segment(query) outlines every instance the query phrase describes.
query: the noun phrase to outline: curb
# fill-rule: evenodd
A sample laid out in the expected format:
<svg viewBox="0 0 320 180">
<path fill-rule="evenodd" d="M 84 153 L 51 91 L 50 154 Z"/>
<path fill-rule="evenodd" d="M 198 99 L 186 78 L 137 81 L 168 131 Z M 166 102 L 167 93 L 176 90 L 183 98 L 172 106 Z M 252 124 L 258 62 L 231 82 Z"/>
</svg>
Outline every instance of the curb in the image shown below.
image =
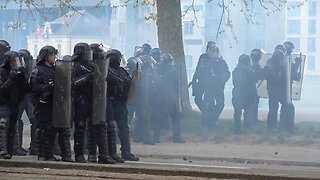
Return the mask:
<svg viewBox="0 0 320 180">
<path fill-rule="evenodd" d="M 320 162 L 300 161 L 281 160 L 271 159 L 265 159 L 245 158 L 241 158 L 233 157 L 235 158 L 229 157 L 215 157 L 203 156 L 199 156 L 169 155 L 162 155 L 142 154 L 137 154 L 138 157 L 148 158 L 169 159 L 180 159 L 182 160 L 186 158 L 190 160 L 207 161 L 220 161 L 236 163 L 255 164 L 265 164 L 274 165 L 293 166 L 314 167 L 320 167 Z"/>
<path fill-rule="evenodd" d="M 133 166 L 129 164 L 117 165 L 91 164 L 66 163 L 58 162 L 50 162 L 28 161 L 2 160 L 1 158 L 0 163 L 0 167 L 7 167 L 30 168 L 36 168 L 41 169 L 45 168 L 58 169 L 72 169 L 93 171 L 102 172 L 124 173 L 135 174 L 160 175 L 163 176 L 179 176 L 200 177 L 207 178 L 230 179 L 247 179 L 252 180 L 256 179 L 263 180 L 275 179 L 288 180 L 292 180 L 315 179 L 317 178 L 303 177 L 295 177 L 287 175 L 283 173 L 277 174 L 272 173 L 266 174 L 259 174 L 253 168 L 247 171 L 237 172 L 229 172 L 221 170 L 213 169 L 209 171 L 198 170 L 192 169 L 178 169 L 159 167 L 145 167 Z"/>
</svg>

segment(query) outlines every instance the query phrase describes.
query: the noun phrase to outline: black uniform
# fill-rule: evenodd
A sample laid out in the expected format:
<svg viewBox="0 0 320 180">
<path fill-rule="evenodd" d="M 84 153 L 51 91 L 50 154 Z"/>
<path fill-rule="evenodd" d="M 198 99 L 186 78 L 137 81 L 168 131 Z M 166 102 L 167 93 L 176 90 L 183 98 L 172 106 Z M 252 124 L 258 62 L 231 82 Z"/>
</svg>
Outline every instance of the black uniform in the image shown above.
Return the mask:
<svg viewBox="0 0 320 180">
<path fill-rule="evenodd" d="M 53 105 L 53 93 L 55 74 L 55 69 L 53 65 L 49 65 L 45 63 L 45 62 L 49 55 L 57 54 L 57 50 L 51 46 L 44 46 L 40 51 L 37 60 L 37 65 L 33 70 L 29 78 L 29 84 L 31 88 L 30 98 L 35 108 L 35 115 L 37 122 L 37 135 L 38 147 L 38 160 L 50 160 L 57 161 L 58 159 L 53 156 L 53 147 L 55 138 L 57 133 L 59 133 L 59 138 L 58 140 L 61 152 L 62 161 L 73 161 L 71 158 L 71 150 L 69 136 L 70 138 L 70 129 L 66 128 L 56 128 L 52 125 Z"/>
<path fill-rule="evenodd" d="M 154 92 L 157 92 L 153 98 L 157 106 L 158 113 L 155 117 L 154 122 L 154 138 L 156 142 L 160 142 L 160 135 L 162 124 L 166 119 L 170 119 L 172 123 L 173 141 L 175 143 L 184 143 L 185 141 L 181 138 L 180 129 L 180 113 L 181 107 L 180 102 L 179 71 L 175 68 L 174 63 L 173 57 L 167 53 L 162 56 L 162 61 L 156 66 L 154 82 L 156 86 Z"/>
<path fill-rule="evenodd" d="M 124 68 L 120 67 L 121 53 L 117 50 L 111 50 L 107 52 L 107 56 L 110 60 L 110 64 L 107 78 L 108 88 L 107 96 L 112 104 L 112 106 L 113 118 L 116 122 L 119 130 L 118 133 L 121 144 L 121 155 L 124 160 L 135 161 L 139 160 L 139 158 L 135 157 L 131 152 L 130 137 L 129 133 L 130 133 L 128 122 L 128 114 L 127 107 L 126 103 L 128 95 L 131 82 L 131 78 L 128 72 Z"/>
<path fill-rule="evenodd" d="M 23 140 L 23 128 L 24 124 L 22 119 L 22 115 L 24 111 L 25 111 L 31 125 L 31 134 L 30 132 L 31 138 L 29 152 L 30 155 L 35 155 L 37 154 L 36 135 L 35 136 L 36 130 L 36 123 L 33 111 L 33 108 L 29 98 L 29 94 L 26 94 L 24 98 L 19 107 L 18 116 L 17 129 L 17 133 L 15 134 L 14 143 L 14 153 L 15 155 L 24 156 L 28 153 L 26 149 L 22 148 Z M 23 69 L 26 75 L 26 81 L 27 83 L 27 79 L 31 73 L 32 69 L 33 69 L 32 65 L 36 65 L 33 62 L 33 57 L 31 56 L 29 51 L 25 49 L 20 49 L 18 52 L 20 56 L 24 57 L 25 65 L 27 65 Z M 31 90 L 27 87 L 27 93 Z"/>
<path fill-rule="evenodd" d="M 252 109 L 254 104 L 256 91 L 256 77 L 254 72 L 250 65 L 250 57 L 247 55 L 241 55 L 239 58 L 239 63 L 232 73 L 232 78 L 234 87 L 232 91 L 232 102 L 234 109 L 234 131 L 237 135 L 241 133 L 241 120 L 242 110 L 244 110 L 244 128 L 248 128 L 252 124 L 253 118 L 252 113 Z"/>
<path fill-rule="evenodd" d="M 285 58 L 285 56 L 290 56 L 294 47 L 291 42 L 285 42 L 284 45 L 286 49 L 284 50 L 275 50 L 272 56 L 264 70 L 266 74 L 268 94 L 269 96 L 269 102 L 268 125 L 268 129 L 274 129 L 277 124 L 277 118 L 279 103 L 281 104 L 280 117 L 280 127 L 288 132 L 293 132 L 295 111 L 295 108 L 292 102 L 288 102 L 287 97 L 287 83 L 290 83 L 290 88 L 292 81 L 300 81 L 300 74 L 298 73 L 298 69 L 300 66 L 301 60 L 299 57 L 291 66 L 291 77 L 286 77 L 286 60 L 293 61 L 288 58 Z M 290 78 L 289 80 L 286 78 Z"/>
<path fill-rule="evenodd" d="M 77 43 L 74 48 L 74 53 L 72 57 L 72 61 L 74 61 L 73 77 L 75 104 L 74 103 L 75 110 L 75 114 L 74 119 L 75 127 L 74 138 L 75 144 L 74 146 L 76 161 L 84 163 L 86 161 L 84 157 L 84 136 L 86 128 L 86 124 L 89 124 L 87 135 L 88 139 L 88 149 L 89 153 L 88 160 L 91 162 L 96 162 L 96 152 L 97 146 L 99 149 L 98 163 L 114 164 L 116 162 L 108 155 L 107 132 L 107 124 L 105 121 L 105 117 L 103 117 L 101 122 L 97 123 L 94 123 L 92 118 L 93 110 L 93 82 L 95 73 L 99 72 L 99 67 L 94 65 L 92 60 L 99 59 L 104 59 L 104 57 L 101 50 L 97 50 L 95 45 L 92 45 L 90 50 L 89 44 L 83 43 Z M 92 54 L 91 49 L 94 49 L 95 54 Z M 105 86 L 104 77 L 100 80 L 102 80 Z M 100 68 L 106 68 L 105 66 Z M 102 108 L 100 107 L 94 107 L 97 108 Z"/>
<path fill-rule="evenodd" d="M 152 77 L 154 72 L 154 65 L 156 62 L 152 57 L 148 55 L 145 55 L 140 58 L 142 62 L 141 74 L 136 95 L 136 115 L 134 127 L 134 139 L 142 141 L 145 144 L 152 145 L 156 144 L 155 143 L 151 135 L 151 125 L 152 121 L 151 117 L 151 113 L 153 106 L 152 102 L 153 104 L 152 87 L 153 81 Z"/>
<path fill-rule="evenodd" d="M 256 86 L 259 86 L 260 82 L 264 80 L 264 76 L 263 71 L 259 63 L 260 59 L 261 59 L 262 51 L 259 49 L 253 49 L 250 56 L 252 60 L 252 69 L 254 70 L 257 82 L 256 81 Z M 260 98 L 258 95 L 257 90 L 256 92 L 254 101 L 251 116 L 252 114 L 252 123 L 258 122 L 258 110 L 260 99 Z"/>
<path fill-rule="evenodd" d="M 22 63 L 23 61 L 19 56 L 17 52 L 13 51 L 9 51 L 4 54 L 3 63 L 0 70 L 0 136 L 1 150 L 0 154 L 3 158 L 7 159 L 11 159 L 13 152 L 13 145 L 14 137 L 16 129 L 16 125 L 18 118 L 18 111 L 19 105 L 23 99 L 24 94 L 26 85 L 24 72 L 22 70 L 22 66 L 16 65 Z M 19 61 L 19 63 L 16 62 Z"/>
<path fill-rule="evenodd" d="M 203 125 L 206 127 L 212 128 L 216 126 L 216 122 L 223 110 L 224 106 L 224 89 L 226 83 L 230 77 L 230 73 L 226 61 L 222 57 L 212 56 L 208 52 L 204 62 L 204 66 L 203 66 L 200 78 L 204 85 L 204 103 L 205 105 L 203 115 Z M 217 48 L 216 46 L 211 48 Z"/>
</svg>

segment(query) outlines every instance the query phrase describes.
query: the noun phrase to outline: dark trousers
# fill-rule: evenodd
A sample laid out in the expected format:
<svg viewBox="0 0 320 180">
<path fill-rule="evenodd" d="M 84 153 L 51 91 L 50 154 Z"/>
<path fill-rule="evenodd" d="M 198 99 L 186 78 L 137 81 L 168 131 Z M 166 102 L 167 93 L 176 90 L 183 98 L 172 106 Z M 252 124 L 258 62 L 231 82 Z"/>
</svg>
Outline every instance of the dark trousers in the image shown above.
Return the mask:
<svg viewBox="0 0 320 180">
<path fill-rule="evenodd" d="M 202 125 L 205 127 L 214 128 L 216 125 L 216 123 L 223 110 L 225 105 L 224 102 L 225 101 L 224 96 L 224 89 L 222 88 L 216 88 L 205 92 L 204 98 L 205 106 L 205 110 L 203 114 L 203 121 Z"/>
<path fill-rule="evenodd" d="M 253 119 L 253 102 L 249 104 L 249 100 L 238 100 L 235 98 L 233 98 L 232 102 L 234 110 L 234 116 L 233 114 L 234 122 L 234 131 L 236 134 L 240 134 L 241 132 L 241 117 L 243 113 L 244 118 L 244 122 L 243 127 L 245 129 L 249 128 L 252 124 L 254 120 Z"/>
<path fill-rule="evenodd" d="M 117 124 L 118 130 L 118 135 L 120 140 L 121 146 L 120 150 L 123 153 L 131 152 L 130 136 L 130 132 L 129 128 L 128 119 L 127 120 L 128 113 L 126 103 L 125 101 L 112 100 L 112 104 L 113 114 L 115 120 Z"/>
<path fill-rule="evenodd" d="M 85 138 L 86 126 L 87 122 L 91 119 L 92 106 L 90 102 L 83 99 L 80 99 L 75 102 L 75 107 L 74 112 L 75 110 L 74 119 L 74 126 L 75 124 L 74 133 L 74 148 L 75 156 L 83 156 L 84 154 L 85 142 Z"/>
<path fill-rule="evenodd" d="M 293 104 L 291 103 L 286 103 L 284 97 L 280 97 L 275 95 L 269 95 L 269 106 L 268 119 L 267 123 L 268 125 L 268 129 L 272 129 L 276 128 L 277 124 L 277 118 L 279 106 L 279 104 L 281 104 L 280 115 L 280 128 L 289 132 L 290 132 L 293 130 L 294 124 L 295 108 Z"/>
</svg>

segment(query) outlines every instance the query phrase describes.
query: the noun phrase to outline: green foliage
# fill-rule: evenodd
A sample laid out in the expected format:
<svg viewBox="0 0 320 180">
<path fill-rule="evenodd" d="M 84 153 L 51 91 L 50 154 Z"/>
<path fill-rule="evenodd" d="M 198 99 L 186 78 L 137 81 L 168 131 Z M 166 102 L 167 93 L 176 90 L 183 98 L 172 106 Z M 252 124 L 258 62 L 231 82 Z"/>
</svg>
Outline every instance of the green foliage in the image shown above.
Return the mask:
<svg viewBox="0 0 320 180">
<path fill-rule="evenodd" d="M 294 133 L 288 133 L 280 129 L 277 129 L 270 131 L 267 130 L 267 125 L 266 120 L 257 122 L 254 126 L 247 130 L 243 131 L 241 135 L 235 135 L 233 132 L 233 120 L 227 119 L 219 119 L 217 128 L 209 130 L 205 128 L 201 127 L 201 112 L 190 111 L 192 112 L 183 112 L 181 115 L 181 127 L 183 136 L 187 137 L 187 140 L 194 141 L 207 141 L 216 143 L 231 142 L 238 143 L 261 144 L 265 143 L 268 144 L 281 144 L 304 145 L 311 145 L 320 142 L 320 122 L 304 122 L 296 123 L 295 126 Z"/>
</svg>

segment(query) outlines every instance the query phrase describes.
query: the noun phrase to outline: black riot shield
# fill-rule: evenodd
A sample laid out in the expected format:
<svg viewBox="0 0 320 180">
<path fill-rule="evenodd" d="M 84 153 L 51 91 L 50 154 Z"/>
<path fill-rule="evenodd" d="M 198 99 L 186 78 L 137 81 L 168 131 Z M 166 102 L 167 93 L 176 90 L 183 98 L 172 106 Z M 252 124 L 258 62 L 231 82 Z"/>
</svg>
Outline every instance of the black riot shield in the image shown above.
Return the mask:
<svg viewBox="0 0 320 180">
<path fill-rule="evenodd" d="M 54 91 L 53 113 L 53 118 L 52 123 L 54 127 L 59 128 L 71 128 L 72 118 L 72 104 L 72 92 L 71 94 L 72 76 L 73 62 L 69 61 L 65 61 L 57 60 L 56 63 L 55 70 Z"/>
<path fill-rule="evenodd" d="M 106 112 L 107 85 L 106 80 L 109 64 L 109 59 L 95 59 L 95 66 L 93 78 L 93 83 L 92 112 L 92 122 L 95 126 L 95 124 L 100 124 L 101 122 L 105 122 Z"/>
<path fill-rule="evenodd" d="M 141 68 L 138 62 L 136 65 L 136 68 L 134 72 L 133 71 L 132 80 L 130 86 L 130 87 L 127 99 L 127 104 L 131 105 L 133 102 L 133 101 L 136 91 L 140 78 L 141 72 Z"/>
<path fill-rule="evenodd" d="M 26 61 L 26 66 L 27 76 L 28 78 L 31 73 L 36 64 L 36 59 L 31 59 L 28 61 Z M 33 104 L 32 104 L 30 99 L 28 95 L 27 109 L 26 110 L 29 117 L 30 118 L 35 118 L 34 115 L 34 108 Z"/>
</svg>

